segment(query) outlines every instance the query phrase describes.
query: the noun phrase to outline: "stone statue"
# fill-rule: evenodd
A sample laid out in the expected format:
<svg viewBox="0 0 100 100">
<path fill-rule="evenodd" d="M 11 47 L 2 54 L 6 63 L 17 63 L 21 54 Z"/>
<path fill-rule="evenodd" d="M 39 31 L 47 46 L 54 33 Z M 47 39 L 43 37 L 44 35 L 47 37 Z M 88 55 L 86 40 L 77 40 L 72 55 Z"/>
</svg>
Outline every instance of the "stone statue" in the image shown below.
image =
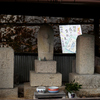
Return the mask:
<svg viewBox="0 0 100 100">
<path fill-rule="evenodd" d="M 48 60 L 53 60 L 53 50 L 54 36 L 54 32 L 51 26 L 47 24 L 45 24 L 41 26 L 39 31 L 38 35 L 37 39 L 38 37 L 38 59 L 45 60 L 43 59 Z"/>
</svg>

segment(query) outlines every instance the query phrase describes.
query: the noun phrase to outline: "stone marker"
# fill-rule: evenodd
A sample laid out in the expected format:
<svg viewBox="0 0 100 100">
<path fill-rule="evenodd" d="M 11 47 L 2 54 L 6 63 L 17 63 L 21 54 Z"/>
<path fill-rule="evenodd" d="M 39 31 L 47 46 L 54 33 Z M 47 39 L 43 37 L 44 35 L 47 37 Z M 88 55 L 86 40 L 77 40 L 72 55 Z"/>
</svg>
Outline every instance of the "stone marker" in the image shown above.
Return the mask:
<svg viewBox="0 0 100 100">
<path fill-rule="evenodd" d="M 41 26 L 38 34 L 38 60 L 35 60 L 35 73 L 34 71 L 30 71 L 30 85 L 33 86 L 61 86 L 62 84 L 62 74 L 58 73 L 56 73 L 56 61 L 53 61 L 53 46 L 54 34 L 53 30 L 51 26 L 44 24 L 46 25 Z"/>
<path fill-rule="evenodd" d="M 94 36 L 92 35 L 80 35 L 77 39 L 77 45 L 76 49 L 77 47 L 76 52 L 76 73 L 83 74 L 94 74 Z"/>
<path fill-rule="evenodd" d="M 12 48 L 11 47 L 5 48 L 7 47 L 1 47 L 0 50 L 0 88 L 13 88 L 14 84 L 14 52 Z"/>
<path fill-rule="evenodd" d="M 76 92 L 77 96 L 83 96 L 83 95 L 87 97 L 93 97 L 93 96 L 95 97 L 100 95 L 100 74 L 94 73 L 94 58 L 95 60 L 94 55 L 94 36 L 92 35 L 81 35 L 83 36 L 79 36 L 77 40 L 76 61 L 76 73 L 70 73 L 69 76 L 69 82 L 73 81 L 74 79 L 76 83 L 77 82 L 82 85 L 82 89 L 80 89 L 80 90 Z M 98 69 L 95 69 L 99 71 L 100 71 L 100 67 L 98 65 Z M 97 67 L 98 63 L 98 61 L 96 64 Z"/>
<path fill-rule="evenodd" d="M 35 72 L 38 73 L 56 73 L 56 61 L 41 61 L 35 60 Z"/>
<path fill-rule="evenodd" d="M 48 25 L 43 25 L 42 27 L 41 25 L 38 35 L 38 60 L 40 58 L 42 61 L 45 57 L 46 60 L 53 60 L 53 47 L 54 37 L 54 33 L 52 27 Z"/>
</svg>

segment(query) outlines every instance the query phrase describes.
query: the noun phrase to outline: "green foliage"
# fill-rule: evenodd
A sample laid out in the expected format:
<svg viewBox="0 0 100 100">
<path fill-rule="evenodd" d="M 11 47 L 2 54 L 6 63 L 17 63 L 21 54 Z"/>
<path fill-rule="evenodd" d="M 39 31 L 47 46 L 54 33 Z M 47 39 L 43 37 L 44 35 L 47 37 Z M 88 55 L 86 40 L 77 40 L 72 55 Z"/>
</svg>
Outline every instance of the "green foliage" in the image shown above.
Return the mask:
<svg viewBox="0 0 100 100">
<path fill-rule="evenodd" d="M 79 91 L 79 88 L 80 90 L 82 85 L 78 85 L 80 84 L 77 82 L 74 81 L 76 80 L 72 81 L 71 83 L 67 83 L 65 84 L 65 88 L 67 91 L 68 92 L 73 93 L 71 92 L 78 91 Z"/>
</svg>

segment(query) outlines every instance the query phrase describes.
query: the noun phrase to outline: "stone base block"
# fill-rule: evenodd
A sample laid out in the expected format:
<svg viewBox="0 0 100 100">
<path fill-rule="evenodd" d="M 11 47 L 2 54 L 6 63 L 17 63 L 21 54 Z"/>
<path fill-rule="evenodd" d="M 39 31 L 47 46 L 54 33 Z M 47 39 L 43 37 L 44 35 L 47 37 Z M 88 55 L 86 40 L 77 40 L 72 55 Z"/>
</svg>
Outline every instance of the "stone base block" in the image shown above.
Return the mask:
<svg viewBox="0 0 100 100">
<path fill-rule="evenodd" d="M 82 96 L 89 97 L 100 97 L 100 88 L 95 88 L 91 89 L 81 89 L 78 91 L 76 93 L 78 97 L 84 97 Z M 100 98 L 98 99 L 99 100 Z"/>
<path fill-rule="evenodd" d="M 88 75 L 82 75 L 75 73 L 70 73 L 69 76 L 69 82 L 73 81 L 75 78 L 75 81 L 82 85 L 82 88 L 85 89 L 99 88 L 100 86 L 100 74 Z"/>
<path fill-rule="evenodd" d="M 0 96 L 0 100 L 3 100 L 1 98 L 6 98 L 6 100 L 9 99 L 10 100 L 11 99 L 15 100 L 13 99 L 18 98 L 18 88 L 16 87 L 17 88 L 9 89 L 0 89 Z"/>
<path fill-rule="evenodd" d="M 30 71 L 30 85 L 33 86 L 61 86 L 62 84 L 62 74 L 58 73 L 54 74 L 48 73 L 50 74 L 42 73 L 35 73 L 34 71 Z"/>
<path fill-rule="evenodd" d="M 56 61 L 41 61 L 35 60 L 35 72 L 38 73 L 56 73 Z"/>
</svg>

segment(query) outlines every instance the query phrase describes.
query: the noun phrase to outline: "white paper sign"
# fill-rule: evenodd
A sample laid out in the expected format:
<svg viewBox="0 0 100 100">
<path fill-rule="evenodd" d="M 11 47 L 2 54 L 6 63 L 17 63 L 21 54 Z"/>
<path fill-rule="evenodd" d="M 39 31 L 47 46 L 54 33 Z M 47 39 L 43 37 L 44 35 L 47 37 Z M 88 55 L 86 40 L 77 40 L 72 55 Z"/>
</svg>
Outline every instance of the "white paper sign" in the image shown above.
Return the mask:
<svg viewBox="0 0 100 100">
<path fill-rule="evenodd" d="M 76 40 L 78 36 L 78 35 L 82 35 L 81 26 L 79 25 L 59 25 L 60 33 L 61 40 L 62 50 L 63 53 L 76 53 Z"/>
</svg>

